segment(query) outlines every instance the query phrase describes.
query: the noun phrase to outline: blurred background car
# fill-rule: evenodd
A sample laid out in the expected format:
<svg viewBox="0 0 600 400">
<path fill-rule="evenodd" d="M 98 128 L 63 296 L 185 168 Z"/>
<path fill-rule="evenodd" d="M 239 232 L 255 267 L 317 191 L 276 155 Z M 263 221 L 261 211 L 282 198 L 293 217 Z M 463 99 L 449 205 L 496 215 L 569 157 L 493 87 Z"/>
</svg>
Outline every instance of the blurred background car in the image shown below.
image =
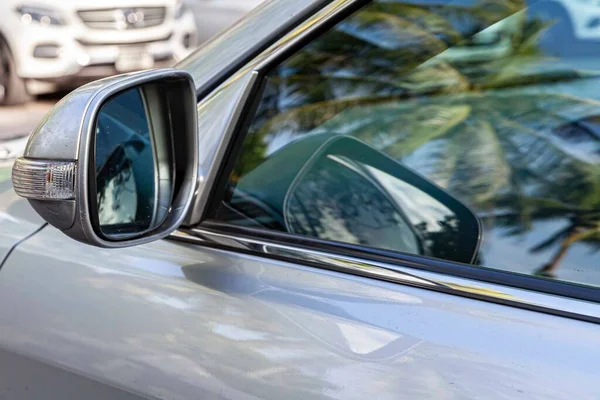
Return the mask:
<svg viewBox="0 0 600 400">
<path fill-rule="evenodd" d="M 16 105 L 25 103 L 34 95 L 64 90 L 71 90 L 87 82 L 116 74 L 146 69 L 170 66 L 190 53 L 202 41 L 206 40 L 230 25 L 261 2 L 257 0 L 236 1 L 232 0 L 103 0 L 75 0 L 67 2 L 54 2 L 50 0 L 3 0 L 0 4 L 0 105 Z"/>
<path fill-rule="evenodd" d="M 183 6 L 191 11 L 195 18 L 197 26 L 199 42 L 201 43 L 209 39 L 224 29 L 230 26 L 265 0 L 183 0 Z"/>
</svg>

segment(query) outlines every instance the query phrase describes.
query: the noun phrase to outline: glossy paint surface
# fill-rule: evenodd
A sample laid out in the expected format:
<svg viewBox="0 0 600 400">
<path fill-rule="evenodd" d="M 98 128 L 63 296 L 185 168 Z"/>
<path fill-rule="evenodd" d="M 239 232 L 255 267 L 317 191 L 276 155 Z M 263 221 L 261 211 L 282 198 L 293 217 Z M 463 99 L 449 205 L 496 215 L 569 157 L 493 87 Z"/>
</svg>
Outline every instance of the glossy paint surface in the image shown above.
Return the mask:
<svg viewBox="0 0 600 400">
<path fill-rule="evenodd" d="M 596 325 L 384 282 L 171 241 L 163 241 L 127 249 L 104 250 L 78 244 L 52 228 L 46 228 L 18 247 L 3 268 L 0 283 L 0 302 L 13 306 L 0 308 L 0 348 L 53 367 L 65 368 L 73 373 L 72 383 L 89 378 L 145 396 L 173 399 L 222 398 L 250 399 L 399 398 L 434 398 L 455 399 L 474 398 L 503 399 L 597 399 L 600 395 L 597 379 L 600 350 L 600 330 Z M 31 376 L 29 382 L 41 384 L 43 376 Z"/>
<path fill-rule="evenodd" d="M 117 81 L 128 74 L 107 78 L 87 84 L 68 94 L 49 111 L 30 136 L 24 156 L 33 158 L 48 159 L 77 160 L 79 142 L 77 138 L 83 122 L 85 111 L 93 99 L 95 92 L 104 85 L 108 85 Z"/>
</svg>

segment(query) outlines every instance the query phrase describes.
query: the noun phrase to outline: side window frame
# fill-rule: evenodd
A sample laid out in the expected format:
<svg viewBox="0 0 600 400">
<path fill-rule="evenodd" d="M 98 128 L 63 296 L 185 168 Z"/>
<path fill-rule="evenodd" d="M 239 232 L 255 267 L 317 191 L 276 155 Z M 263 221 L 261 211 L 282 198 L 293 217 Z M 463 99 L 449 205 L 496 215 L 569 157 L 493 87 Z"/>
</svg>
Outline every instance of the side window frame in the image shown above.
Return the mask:
<svg viewBox="0 0 600 400">
<path fill-rule="evenodd" d="M 184 230 L 178 235 L 181 239 L 195 242 L 199 241 L 204 245 L 247 253 L 286 261 L 297 262 L 332 270 L 341 270 L 327 261 L 315 262 L 299 255 L 301 251 L 314 251 L 336 257 L 358 260 L 367 265 L 383 265 L 393 270 L 395 266 L 413 271 L 415 276 L 432 273 L 436 276 L 448 277 L 451 282 L 456 278 L 485 285 L 515 289 L 520 293 L 531 291 L 548 299 L 548 306 L 540 306 L 518 299 L 514 301 L 504 296 L 476 293 L 473 287 L 468 289 L 436 285 L 413 283 L 416 286 L 504 304 L 600 323 L 600 290 L 594 287 L 514 273 L 507 271 L 458 263 L 416 255 L 399 253 L 340 242 L 329 241 L 268 230 L 237 226 L 212 220 L 225 195 L 228 178 L 241 151 L 242 145 L 247 136 L 250 125 L 260 104 L 268 75 L 274 68 L 331 28 L 371 2 L 371 0 L 342 0 L 327 7 L 319 12 L 326 18 L 306 21 L 247 65 L 244 70 L 257 74 L 257 79 L 253 80 L 247 99 L 235 121 L 231 121 L 234 130 L 212 187 L 200 222 L 195 228 Z M 563 299 L 567 302 L 586 303 L 584 312 L 568 311 L 563 307 L 552 305 L 560 303 Z M 268 251 L 269 246 L 296 250 L 295 254 L 275 253 Z M 366 274 L 370 278 L 387 279 Z M 342 268 L 344 272 L 353 272 Z M 365 275 L 357 271 L 356 275 Z"/>
</svg>

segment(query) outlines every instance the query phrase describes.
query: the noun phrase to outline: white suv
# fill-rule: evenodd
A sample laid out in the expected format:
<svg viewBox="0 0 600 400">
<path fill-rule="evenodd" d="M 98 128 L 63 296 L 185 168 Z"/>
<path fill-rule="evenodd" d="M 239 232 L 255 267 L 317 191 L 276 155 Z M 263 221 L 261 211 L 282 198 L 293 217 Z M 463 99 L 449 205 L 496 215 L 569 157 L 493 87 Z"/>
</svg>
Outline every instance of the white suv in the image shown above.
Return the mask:
<svg viewBox="0 0 600 400">
<path fill-rule="evenodd" d="M 197 32 L 193 14 L 183 7 L 180 0 L 0 0 L 0 104 L 18 104 L 26 101 L 30 95 L 62 89 L 74 88 L 82 83 L 118 73 L 164 66 L 184 57 L 197 45 Z"/>
</svg>

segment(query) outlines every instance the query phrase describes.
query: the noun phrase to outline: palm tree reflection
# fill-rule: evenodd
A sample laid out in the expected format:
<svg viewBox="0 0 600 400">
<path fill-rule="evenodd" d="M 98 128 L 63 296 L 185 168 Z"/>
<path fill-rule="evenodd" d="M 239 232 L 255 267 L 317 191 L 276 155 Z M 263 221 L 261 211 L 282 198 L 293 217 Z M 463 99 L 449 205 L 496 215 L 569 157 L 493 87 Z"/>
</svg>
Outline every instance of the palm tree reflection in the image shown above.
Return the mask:
<svg viewBox="0 0 600 400">
<path fill-rule="evenodd" d="M 538 3 L 521 0 L 482 1 L 475 2 L 455 2 L 445 5 L 428 2 L 375 2 L 307 46 L 272 73 L 240 162 L 235 167 L 233 181 L 252 170 L 282 144 L 308 133 L 333 132 L 354 136 L 424 175 L 475 209 L 489 230 L 503 229 L 509 236 L 521 237 L 534 230 L 538 221 L 566 221 L 566 226 L 530 248 L 531 255 L 554 250 L 550 259 L 535 266 L 541 275 L 552 276 L 574 243 L 583 243 L 594 251 L 600 248 L 600 137 L 594 122 L 600 119 L 600 69 L 594 58 L 588 59 L 586 70 L 579 70 L 581 63 L 557 58 L 547 47 L 552 41 L 554 19 L 539 19 Z M 481 57 L 482 51 L 496 46 L 491 33 L 489 44 L 479 33 L 502 21 L 507 21 L 498 34 L 509 34 L 512 48 L 501 56 Z M 453 220 L 445 220 L 446 229 L 433 235 L 452 241 Z M 470 48 L 477 56 L 470 60 L 465 56 Z"/>
</svg>

